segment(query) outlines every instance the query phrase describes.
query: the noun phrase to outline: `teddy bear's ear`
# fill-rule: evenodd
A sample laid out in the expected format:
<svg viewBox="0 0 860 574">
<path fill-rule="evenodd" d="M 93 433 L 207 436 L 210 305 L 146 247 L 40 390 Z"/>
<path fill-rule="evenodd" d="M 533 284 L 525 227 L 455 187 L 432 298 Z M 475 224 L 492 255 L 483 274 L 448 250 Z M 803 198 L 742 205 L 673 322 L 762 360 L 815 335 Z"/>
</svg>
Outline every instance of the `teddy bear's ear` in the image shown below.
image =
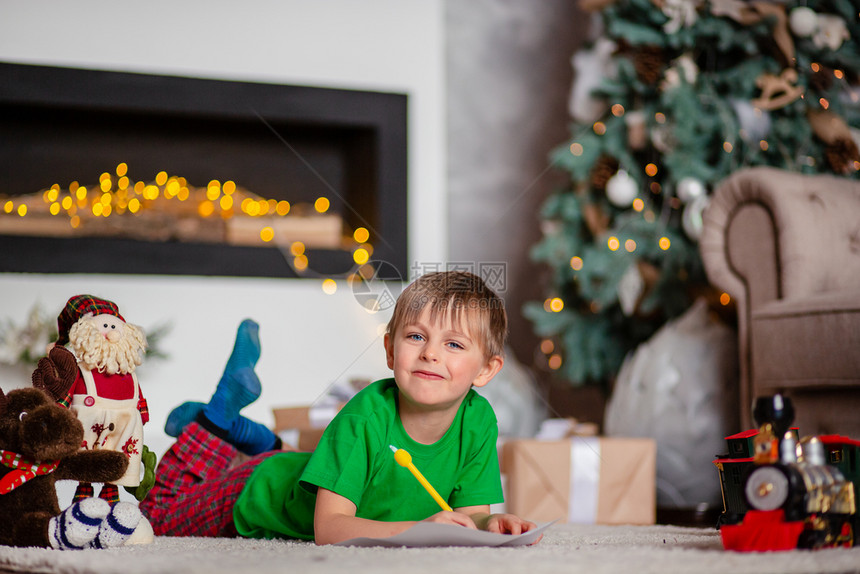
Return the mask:
<svg viewBox="0 0 860 574">
<path fill-rule="evenodd" d="M 0 389 L 0 415 L 4 414 L 7 410 L 8 400 L 5 394 L 2 389 L 1 387 Z"/>
</svg>

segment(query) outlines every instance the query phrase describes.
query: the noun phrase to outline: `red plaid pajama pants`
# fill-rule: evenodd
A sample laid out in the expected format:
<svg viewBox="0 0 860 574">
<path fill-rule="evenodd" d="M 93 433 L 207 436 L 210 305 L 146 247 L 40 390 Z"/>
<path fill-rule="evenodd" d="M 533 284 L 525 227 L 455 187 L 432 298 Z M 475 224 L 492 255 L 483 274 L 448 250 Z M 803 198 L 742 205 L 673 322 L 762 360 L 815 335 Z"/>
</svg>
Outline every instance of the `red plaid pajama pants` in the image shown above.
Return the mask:
<svg viewBox="0 0 860 574">
<path fill-rule="evenodd" d="M 183 431 L 174 444 L 164 455 L 158 465 L 155 484 L 146 497 L 140 504 L 140 509 L 148 518 L 156 535 L 173 536 L 234 537 L 238 535 L 233 520 L 233 507 L 247 479 L 259 463 L 276 451 L 260 454 L 237 466 L 232 466 L 238 452 L 233 446 L 208 432 L 196 422 L 192 422 Z"/>
</svg>

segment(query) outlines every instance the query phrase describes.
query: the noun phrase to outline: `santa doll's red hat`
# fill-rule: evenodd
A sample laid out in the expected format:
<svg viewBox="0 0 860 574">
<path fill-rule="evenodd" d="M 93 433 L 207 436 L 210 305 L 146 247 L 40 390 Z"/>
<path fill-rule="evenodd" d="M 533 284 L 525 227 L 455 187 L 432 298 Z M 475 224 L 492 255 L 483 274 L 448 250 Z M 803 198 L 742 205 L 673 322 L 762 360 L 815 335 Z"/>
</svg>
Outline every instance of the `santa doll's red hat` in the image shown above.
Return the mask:
<svg viewBox="0 0 860 574">
<path fill-rule="evenodd" d="M 118 306 L 113 302 L 90 295 L 77 295 L 70 298 L 58 317 L 58 336 L 57 345 L 66 345 L 69 341 L 69 332 L 72 326 L 79 320 L 86 315 L 90 313 L 94 315 L 109 314 L 115 316 L 124 322 L 126 321 L 119 312 Z"/>
</svg>

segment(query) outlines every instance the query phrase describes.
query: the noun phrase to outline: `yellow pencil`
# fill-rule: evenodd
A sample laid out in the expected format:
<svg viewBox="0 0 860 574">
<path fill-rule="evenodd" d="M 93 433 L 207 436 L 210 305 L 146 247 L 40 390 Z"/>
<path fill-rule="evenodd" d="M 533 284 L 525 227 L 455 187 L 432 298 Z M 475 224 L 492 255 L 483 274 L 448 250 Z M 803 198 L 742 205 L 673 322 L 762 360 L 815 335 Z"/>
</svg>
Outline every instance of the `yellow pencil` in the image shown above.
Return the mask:
<svg viewBox="0 0 860 574">
<path fill-rule="evenodd" d="M 394 452 L 394 457 L 396 462 L 409 470 L 439 505 L 444 510 L 449 511 L 453 510 L 413 464 L 411 455 L 406 451 L 390 445 L 391 450 Z"/>
</svg>

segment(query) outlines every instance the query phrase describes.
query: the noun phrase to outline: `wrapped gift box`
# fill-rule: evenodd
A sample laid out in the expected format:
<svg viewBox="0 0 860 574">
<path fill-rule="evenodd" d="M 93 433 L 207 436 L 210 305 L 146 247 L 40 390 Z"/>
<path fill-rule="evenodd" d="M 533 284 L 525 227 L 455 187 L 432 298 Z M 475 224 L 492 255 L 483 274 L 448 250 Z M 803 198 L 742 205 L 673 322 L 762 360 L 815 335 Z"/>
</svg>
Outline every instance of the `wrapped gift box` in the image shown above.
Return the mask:
<svg viewBox="0 0 860 574">
<path fill-rule="evenodd" d="M 341 404 L 327 404 L 321 405 L 277 408 L 273 409 L 275 422 L 273 430 L 281 439 L 285 443 L 300 451 L 311 451 L 315 449 L 327 425 L 334 417 L 342 406 Z"/>
<path fill-rule="evenodd" d="M 512 440 L 502 446 L 502 467 L 507 479 L 506 507 L 508 512 L 536 522 L 560 519 L 567 522 L 604 524 L 654 524 L 656 511 L 656 443 L 653 439 L 588 437 L 576 436 L 562 440 Z"/>
</svg>

